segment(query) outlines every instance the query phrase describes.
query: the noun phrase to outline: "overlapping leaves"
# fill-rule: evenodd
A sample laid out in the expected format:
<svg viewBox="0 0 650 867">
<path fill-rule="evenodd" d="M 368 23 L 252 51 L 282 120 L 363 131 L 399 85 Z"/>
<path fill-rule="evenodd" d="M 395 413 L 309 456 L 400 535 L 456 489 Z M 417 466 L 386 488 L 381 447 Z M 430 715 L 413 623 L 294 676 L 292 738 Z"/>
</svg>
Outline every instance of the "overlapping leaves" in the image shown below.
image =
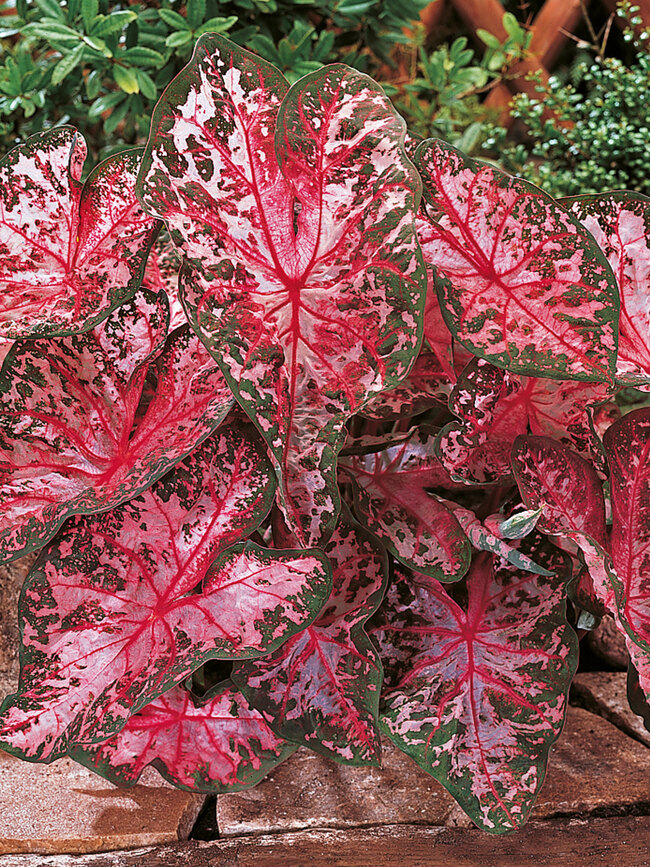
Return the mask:
<svg viewBox="0 0 650 867">
<path fill-rule="evenodd" d="M 21 604 L 22 633 L 21 672 L 18 694 L 6 700 L 0 720 L 0 739 L 6 747 L 30 759 L 50 759 L 64 753 L 76 743 L 93 743 L 107 738 L 124 726 L 129 717 L 211 658 L 234 659 L 255 656 L 271 651 L 314 618 L 331 590 L 331 573 L 325 556 L 317 551 L 269 551 L 249 542 L 227 547 L 256 528 L 270 508 L 274 491 L 270 466 L 257 447 L 236 427 L 227 427 L 205 443 L 172 474 L 109 514 L 70 521 L 29 576 Z"/>
<path fill-rule="evenodd" d="M 132 296 L 142 277 L 148 252 L 160 225 L 143 211 L 135 196 L 135 180 L 139 168 L 141 151 L 135 150 L 110 157 L 94 169 L 82 185 L 80 179 L 87 148 L 80 134 L 67 126 L 34 136 L 0 161 L 0 338 L 61 335 L 84 331 L 104 318 L 110 310 Z"/>
<path fill-rule="evenodd" d="M 199 341 L 187 328 L 174 334 L 165 348 L 167 305 L 164 297 L 145 292 L 116 310 L 106 321 L 87 333 L 48 341 L 24 341 L 15 345 L 5 363 L 0 381 L 0 559 L 11 559 L 43 545 L 69 515 L 94 513 L 115 506 L 149 486 L 215 430 L 233 405 L 233 398 L 216 364 Z M 147 376 L 155 375 L 155 393 L 145 406 Z"/>
<path fill-rule="evenodd" d="M 404 127 L 379 88 L 367 78 L 337 64 L 302 78 L 290 89 L 277 69 L 215 35 L 200 38 L 191 63 L 167 90 L 155 111 L 139 184 L 141 200 L 149 211 L 165 220 L 175 241 L 182 246 L 187 262 L 180 285 L 196 327 L 217 360 L 238 399 L 270 445 L 279 479 L 280 504 L 298 539 L 308 544 L 332 532 L 339 509 L 334 460 L 344 438 L 344 422 L 376 394 L 404 378 L 419 347 L 426 280 L 413 225 L 421 184 L 403 150 Z"/>
</svg>

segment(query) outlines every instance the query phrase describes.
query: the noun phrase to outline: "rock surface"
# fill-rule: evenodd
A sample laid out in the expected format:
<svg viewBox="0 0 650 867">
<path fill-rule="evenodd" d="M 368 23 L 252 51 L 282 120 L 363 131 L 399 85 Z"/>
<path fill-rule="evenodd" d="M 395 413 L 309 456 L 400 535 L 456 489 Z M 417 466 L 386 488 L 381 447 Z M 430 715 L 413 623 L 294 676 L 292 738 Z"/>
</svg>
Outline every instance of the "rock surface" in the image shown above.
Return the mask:
<svg viewBox="0 0 650 867">
<path fill-rule="evenodd" d="M 217 822 L 221 837 L 325 827 L 342 828 L 391 824 L 464 825 L 453 800 L 446 790 L 388 742 L 384 742 L 382 769 L 345 767 L 302 749 L 297 752 L 254 789 L 220 796 L 217 800 Z M 533 819 L 594 813 L 616 814 L 638 803 L 650 805 L 650 752 L 644 745 L 632 740 L 604 719 L 580 708 L 570 707 L 565 731 L 552 750 L 548 773 L 532 815 Z"/>
<path fill-rule="evenodd" d="M 186 839 L 199 813 L 204 797 L 177 790 L 166 784 L 153 769 L 147 769 L 139 784 L 130 789 L 120 789 L 69 759 L 62 759 L 49 765 L 27 763 L 0 751 L 0 789 L 2 804 L 0 811 L 0 854 L 33 852 L 42 853 L 77 853 L 100 852 L 175 841 Z"/>
<path fill-rule="evenodd" d="M 629 663 L 629 655 L 625 643 L 625 639 L 610 615 L 605 615 L 599 625 L 586 636 L 586 642 L 594 654 L 612 668 L 619 671 L 626 671 Z"/>
<path fill-rule="evenodd" d="M 632 737 L 650 747 L 650 732 L 646 728 L 641 717 L 634 713 L 630 708 L 627 696 L 627 675 L 622 672 L 581 672 L 574 678 L 571 692 L 573 702 L 603 717 Z"/>
</svg>

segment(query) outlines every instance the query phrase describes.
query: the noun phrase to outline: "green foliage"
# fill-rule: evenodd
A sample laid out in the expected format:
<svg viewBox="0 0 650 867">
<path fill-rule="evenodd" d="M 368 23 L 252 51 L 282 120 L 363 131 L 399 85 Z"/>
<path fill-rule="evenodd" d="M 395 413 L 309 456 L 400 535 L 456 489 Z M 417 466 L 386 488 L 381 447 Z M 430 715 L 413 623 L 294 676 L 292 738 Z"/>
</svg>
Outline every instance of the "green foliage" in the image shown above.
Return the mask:
<svg viewBox="0 0 650 867">
<path fill-rule="evenodd" d="M 486 31 L 478 30 L 479 36 L 487 47 L 481 59 L 477 58 L 464 36 L 456 38 L 451 44 L 443 44 L 429 54 L 420 47 L 416 78 L 399 88 L 385 85 L 385 89 L 392 95 L 399 110 L 407 119 L 411 131 L 422 137 L 439 137 L 470 153 L 486 138 L 486 122 L 494 119 L 482 103 L 482 94 L 506 77 L 511 66 L 524 55 L 530 42 L 531 34 L 523 28 L 512 14 L 506 12 L 503 21 L 508 37 L 503 43 Z"/>
<path fill-rule="evenodd" d="M 539 99 L 520 94 L 513 98 L 512 115 L 523 124 L 528 134 L 526 142 L 513 145 L 507 139 L 505 130 L 495 126 L 484 145 L 508 170 L 529 180 L 556 196 L 601 192 L 605 189 L 629 189 L 650 195 L 650 103 L 647 98 L 650 79 L 650 55 L 646 47 L 647 37 L 635 38 L 632 29 L 642 23 L 636 15 L 637 8 L 622 4 L 619 10 L 628 23 L 624 38 L 635 48 L 632 62 L 628 64 L 617 58 L 599 56 L 595 45 L 588 53 L 584 47 L 569 68 L 566 80 L 554 75 L 545 87 L 539 86 Z"/>
<path fill-rule="evenodd" d="M 394 44 L 407 40 L 403 31 L 418 15 L 426 0 L 228 0 L 201 0 L 123 3 L 105 0 L 19 0 L 9 0 L 0 6 L 11 13 L 0 18 L 0 124 L 0 148 L 5 150 L 34 133 L 65 122 L 85 129 L 94 159 L 144 139 L 148 133 L 151 110 L 166 85 L 188 60 L 197 37 L 208 31 L 222 33 L 277 65 L 292 81 L 330 61 L 343 60 L 358 69 L 373 71 L 389 59 Z"/>
</svg>

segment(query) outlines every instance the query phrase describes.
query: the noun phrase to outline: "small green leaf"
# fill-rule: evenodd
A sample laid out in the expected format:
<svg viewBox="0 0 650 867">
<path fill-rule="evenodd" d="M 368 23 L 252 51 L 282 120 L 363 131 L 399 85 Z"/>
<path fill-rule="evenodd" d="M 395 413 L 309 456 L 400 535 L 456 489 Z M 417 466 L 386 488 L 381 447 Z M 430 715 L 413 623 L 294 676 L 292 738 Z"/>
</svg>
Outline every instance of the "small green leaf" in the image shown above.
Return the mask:
<svg viewBox="0 0 650 867">
<path fill-rule="evenodd" d="M 115 65 L 113 69 L 113 78 L 122 91 L 128 94 L 134 94 L 139 92 L 139 86 L 135 70 L 131 68 Z"/>
<path fill-rule="evenodd" d="M 86 80 L 86 94 L 89 100 L 94 100 L 98 97 L 102 83 L 100 73 L 96 69 L 91 71 Z"/>
<path fill-rule="evenodd" d="M 499 531 L 502 538 L 509 539 L 521 539 L 528 535 L 535 527 L 539 518 L 543 512 L 543 508 L 539 508 L 534 510 L 525 510 L 515 514 L 506 520 L 501 522 L 499 526 Z"/>
<path fill-rule="evenodd" d="M 82 0 L 81 12 L 84 25 L 87 31 L 90 31 L 93 20 L 97 17 L 99 9 L 98 0 Z"/>
<path fill-rule="evenodd" d="M 186 13 L 189 26 L 193 29 L 195 29 L 200 25 L 204 18 L 206 13 L 206 0 L 188 0 Z"/>
<path fill-rule="evenodd" d="M 125 99 L 125 94 L 121 91 L 107 94 L 99 98 L 93 103 L 88 112 L 88 120 L 93 121 L 98 120 L 104 112 L 114 108 Z"/>
<path fill-rule="evenodd" d="M 159 52 L 149 48 L 138 45 L 127 49 L 120 54 L 120 59 L 139 67 L 150 66 L 162 67 L 165 62 L 165 57 Z"/>
<path fill-rule="evenodd" d="M 158 90 L 154 81 L 146 72 L 140 69 L 136 69 L 135 72 L 141 93 L 146 98 L 150 100 L 156 100 L 158 94 Z"/>
<path fill-rule="evenodd" d="M 192 40 L 192 33 L 188 30 L 173 33 L 168 36 L 165 42 L 166 46 L 172 48 L 178 47 L 190 43 Z"/>
<path fill-rule="evenodd" d="M 478 27 L 476 34 L 487 47 L 497 51 L 501 51 L 501 43 L 498 38 L 488 31 Z"/>
<path fill-rule="evenodd" d="M 230 16 L 228 17 L 219 17 L 211 18 L 195 31 L 195 35 L 198 36 L 208 32 L 219 33 L 227 32 L 229 30 L 236 24 L 238 20 L 237 16 Z"/>
<path fill-rule="evenodd" d="M 66 19 L 63 5 L 55 0 L 35 0 L 37 6 L 43 12 L 45 16 L 49 16 L 60 21 L 65 21 Z"/>
<path fill-rule="evenodd" d="M 192 31 L 186 19 L 178 13 L 170 9 L 161 9 L 157 11 L 162 20 L 171 27 L 177 30 Z"/>
<path fill-rule="evenodd" d="M 130 23 L 138 17 L 134 11 L 116 11 L 109 15 L 99 19 L 93 26 L 91 33 L 92 36 L 104 37 L 122 31 Z"/>
<path fill-rule="evenodd" d="M 52 75 L 51 84 L 55 86 L 61 83 L 72 70 L 79 64 L 83 57 L 84 51 L 84 44 L 79 44 L 68 54 L 64 55 L 62 59 L 55 65 Z"/>
<path fill-rule="evenodd" d="M 117 127 L 125 117 L 129 111 L 130 107 L 130 98 L 127 98 L 111 113 L 104 123 L 104 130 L 107 135 L 112 135 Z"/>
</svg>

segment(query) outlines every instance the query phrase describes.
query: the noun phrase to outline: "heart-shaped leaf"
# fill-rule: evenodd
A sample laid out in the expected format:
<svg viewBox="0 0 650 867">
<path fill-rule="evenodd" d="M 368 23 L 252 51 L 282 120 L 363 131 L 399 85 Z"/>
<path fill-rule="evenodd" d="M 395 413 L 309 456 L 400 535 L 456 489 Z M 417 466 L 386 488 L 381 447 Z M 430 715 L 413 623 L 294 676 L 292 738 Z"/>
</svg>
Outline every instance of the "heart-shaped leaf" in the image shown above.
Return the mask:
<svg viewBox="0 0 650 867">
<path fill-rule="evenodd" d="M 420 345 L 426 279 L 413 223 L 420 192 L 420 182 L 403 149 L 404 126 L 381 90 L 369 78 L 341 65 L 331 65 L 302 78 L 290 89 L 277 69 L 219 36 L 207 34 L 199 39 L 191 62 L 162 97 L 156 109 L 139 182 L 139 194 L 147 210 L 166 221 L 175 242 L 182 245 L 188 264 L 181 274 L 181 290 L 194 325 L 220 365 L 239 402 L 257 426 L 270 447 L 279 481 L 280 504 L 301 545 L 326 537 L 335 527 L 339 503 L 335 475 L 336 456 L 345 436 L 344 423 L 374 395 L 398 383 L 407 374 Z"/>
<path fill-rule="evenodd" d="M 377 420 L 397 420 L 419 414 L 434 406 L 446 406 L 452 389 L 452 383 L 447 373 L 443 370 L 437 355 L 427 347 L 423 347 L 408 375 L 396 388 L 382 392 L 369 402 L 360 412 L 364 417 Z"/>
<path fill-rule="evenodd" d="M 333 591 L 317 620 L 270 655 L 235 665 L 232 679 L 278 734 L 345 764 L 361 765 L 378 764 L 380 746 L 377 722 L 382 672 L 381 660 L 364 630 L 364 624 L 382 599 L 387 570 L 385 551 L 372 536 L 347 517 L 343 517 L 324 549 L 333 567 Z"/>
<path fill-rule="evenodd" d="M 178 288 L 180 270 L 182 263 L 182 254 L 180 250 L 172 241 L 167 231 L 162 231 L 157 237 L 148 257 L 141 287 L 157 293 L 164 291 L 169 301 L 170 311 L 170 319 L 169 328 L 170 332 L 187 323 L 187 318 L 183 309 L 179 295 Z"/>
<path fill-rule="evenodd" d="M 650 385 L 650 306 L 648 302 L 650 283 L 650 198 L 630 191 L 621 191 L 566 200 L 563 202 L 591 233 L 606 256 L 617 279 L 620 293 L 620 318 L 616 378 L 618 382 L 628 385 Z"/>
<path fill-rule="evenodd" d="M 402 442 L 371 454 L 345 458 L 340 465 L 354 482 L 355 508 L 357 516 L 387 547 L 403 563 L 444 581 L 456 581 L 467 571 L 470 559 L 470 545 L 457 520 L 444 505 L 428 493 L 427 489 L 450 484 L 449 476 L 434 453 L 435 434 L 416 428 L 409 437 Z"/>
<path fill-rule="evenodd" d="M 224 792 L 241 790 L 255 785 L 275 767 L 291 755 L 298 747 L 281 739 L 269 728 L 261 714 L 250 706 L 242 694 L 229 682 L 212 689 L 199 703 L 180 686 L 167 691 L 130 718 L 123 729 L 107 741 L 91 747 L 75 747 L 71 752 L 72 758 L 119 786 L 134 786 L 146 767 L 151 764 L 176 787 L 197 792 Z"/>
<path fill-rule="evenodd" d="M 525 822 L 544 778 L 548 754 L 563 726 L 569 686 L 577 664 L 577 638 L 565 619 L 564 556 L 559 551 L 545 552 L 540 548 L 528 552 L 557 575 L 543 576 L 524 573 L 485 553 L 476 557 L 467 579 L 467 605 L 461 607 L 437 581 L 417 573 L 411 578 L 399 570 L 388 594 L 382 620 L 373 631 L 385 665 L 386 687 L 382 727 L 395 744 L 444 785 L 478 826 L 496 834 L 517 829 Z"/>
<path fill-rule="evenodd" d="M 69 515 L 94 513 L 115 506 L 151 485 L 217 428 L 235 402 L 217 365 L 190 329 L 175 333 L 156 364 L 155 358 L 164 345 L 168 309 L 164 297 L 142 292 L 90 332 L 51 341 L 27 341 L 14 345 L 0 376 L 0 559 L 11 559 L 42 546 Z M 142 405 L 146 377 L 156 373 L 156 388 L 149 404 Z"/>
<path fill-rule="evenodd" d="M 579 221 L 545 193 L 525 181 L 511 177 L 492 166 L 472 160 L 442 141 L 430 140 L 421 144 L 414 158 L 423 179 L 429 225 L 418 232 L 426 261 L 434 267 L 443 316 L 453 335 L 474 354 L 512 372 L 591 381 L 613 382 L 618 322 L 618 294 L 615 280 L 603 252 Z"/>
<path fill-rule="evenodd" d="M 83 184 L 79 181 L 86 154 L 84 139 L 72 128 L 62 127 L 34 136 L 0 160 L 0 337 L 56 336 L 84 331 L 101 321 L 115 307 L 131 297 L 140 283 L 148 252 L 160 225 L 144 213 L 135 196 L 135 180 L 140 164 L 141 150 L 132 150 L 110 157 L 95 168 Z"/>
<path fill-rule="evenodd" d="M 331 590 L 330 568 L 324 555 L 317 551 L 270 552 L 248 542 L 225 548 L 257 527 L 270 508 L 274 492 L 271 467 L 256 445 L 234 427 L 225 427 L 196 450 L 186 461 L 152 487 L 111 512 L 99 516 L 74 518 L 48 547 L 27 580 L 21 604 L 21 674 L 18 694 L 6 700 L 0 720 L 0 740 L 11 750 L 31 760 L 48 760 L 64 753 L 75 743 L 91 743 L 106 739 L 122 728 L 131 715 L 211 659 L 241 659 L 271 651 L 314 618 Z"/>
</svg>

